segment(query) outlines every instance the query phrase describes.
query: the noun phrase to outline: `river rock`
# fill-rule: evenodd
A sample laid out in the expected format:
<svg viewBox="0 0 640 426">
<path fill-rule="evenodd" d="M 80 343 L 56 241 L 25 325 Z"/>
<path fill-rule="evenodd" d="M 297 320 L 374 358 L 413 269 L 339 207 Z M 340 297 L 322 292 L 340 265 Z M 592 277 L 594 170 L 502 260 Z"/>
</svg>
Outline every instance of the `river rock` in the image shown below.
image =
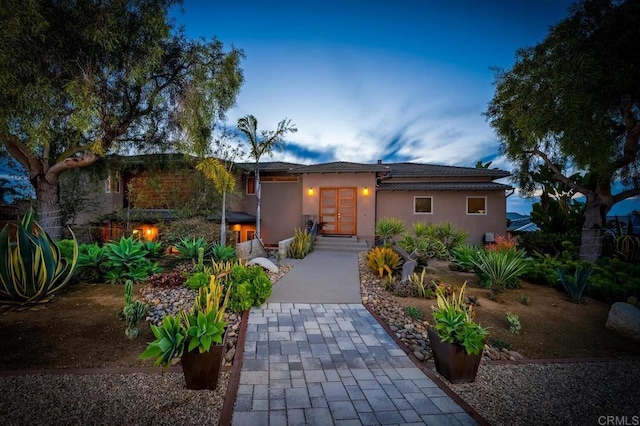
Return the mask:
<svg viewBox="0 0 640 426">
<path fill-rule="evenodd" d="M 278 272 L 278 266 L 276 265 L 270 260 L 266 258 L 262 257 L 255 257 L 257 258 L 250 259 L 247 263 L 247 265 L 258 265 L 269 271 L 269 272 L 276 273 Z"/>
<path fill-rule="evenodd" d="M 606 328 L 618 334 L 640 342 L 640 309 L 630 304 L 622 302 L 618 302 L 613 304 L 610 310 L 606 324 Z"/>
</svg>

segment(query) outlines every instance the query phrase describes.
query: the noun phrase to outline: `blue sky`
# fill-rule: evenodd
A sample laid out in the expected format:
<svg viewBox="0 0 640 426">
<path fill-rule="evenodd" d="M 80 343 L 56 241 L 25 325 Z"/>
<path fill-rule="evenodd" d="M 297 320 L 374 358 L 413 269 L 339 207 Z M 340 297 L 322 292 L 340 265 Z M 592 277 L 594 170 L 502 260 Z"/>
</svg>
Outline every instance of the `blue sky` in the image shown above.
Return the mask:
<svg viewBox="0 0 640 426">
<path fill-rule="evenodd" d="M 273 159 L 302 163 L 337 161 L 374 162 L 379 159 L 386 161 L 412 161 L 473 167 L 478 160 L 493 162 L 491 166 L 511 170 L 511 165 L 498 155 L 498 140 L 482 114 L 494 93 L 492 67 L 510 68 L 514 64 L 516 49 L 541 42 L 550 27 L 567 16 L 571 0 L 498 1 L 457 0 L 447 1 L 424 0 L 368 1 L 208 1 L 186 0 L 182 9 L 172 14 L 190 37 L 217 37 L 227 45 L 243 49 L 246 57 L 242 64 L 246 79 L 235 108 L 228 112 L 228 123 L 232 125 L 243 115 L 252 114 L 257 117 L 260 129 L 274 129 L 281 119 L 290 118 L 299 131 L 289 136 L 287 148 Z M 507 200 L 508 210 L 529 214 L 533 200 L 524 200 L 515 194 Z M 638 207 L 638 199 L 615 207 L 611 214 L 619 214 Z"/>
<path fill-rule="evenodd" d="M 176 7 L 172 15 L 190 37 L 217 37 L 227 45 L 243 49 L 246 55 L 242 63 L 245 80 L 235 108 L 228 112 L 228 125 L 235 125 L 238 118 L 251 113 L 258 118 L 260 129 L 274 129 L 281 119 L 290 118 L 299 131 L 289 136 L 287 149 L 273 159 L 302 163 L 337 161 L 374 162 L 379 159 L 386 161 L 412 161 L 473 167 L 478 160 L 493 162 L 491 166 L 509 170 L 513 167 L 497 155 L 498 140 L 482 114 L 494 93 L 492 67 L 511 68 L 518 48 L 539 43 L 546 35 L 549 27 L 567 16 L 571 0 L 449 0 L 288 1 L 268 0 L 219 1 L 209 0 L 185 0 L 182 10 Z M 508 210 L 529 213 L 532 200 L 524 200 L 515 194 L 508 199 Z M 636 199 L 614 206 L 612 215 L 640 208 Z"/>
</svg>

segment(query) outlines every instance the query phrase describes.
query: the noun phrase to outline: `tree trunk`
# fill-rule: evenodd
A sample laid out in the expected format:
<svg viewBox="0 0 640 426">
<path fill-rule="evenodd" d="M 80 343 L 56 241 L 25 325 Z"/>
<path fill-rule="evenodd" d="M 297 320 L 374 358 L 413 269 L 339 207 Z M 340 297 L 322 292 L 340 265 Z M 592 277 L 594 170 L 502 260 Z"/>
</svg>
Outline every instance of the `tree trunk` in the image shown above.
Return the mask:
<svg viewBox="0 0 640 426">
<path fill-rule="evenodd" d="M 59 191 L 59 183 L 57 177 L 53 183 L 48 181 L 40 175 L 37 179 L 36 195 L 37 203 L 38 223 L 49 235 L 54 241 L 60 240 L 62 232 L 62 214 L 60 206 Z"/>
<path fill-rule="evenodd" d="M 582 237 L 579 255 L 579 259 L 595 263 L 599 258 L 602 252 L 603 240 L 603 231 L 606 226 L 606 216 L 613 204 L 613 197 L 609 194 L 602 195 L 597 188 L 596 191 L 588 195 L 585 206 L 585 219 L 582 230 Z"/>
<path fill-rule="evenodd" d="M 226 191 L 223 191 L 222 196 L 222 206 L 221 219 L 220 238 L 220 242 L 222 245 L 226 245 Z"/>
<path fill-rule="evenodd" d="M 256 206 L 256 233 L 255 237 L 258 239 L 261 239 L 260 229 L 261 215 L 261 188 L 259 176 L 259 169 L 256 165 L 255 176 L 255 184 Z"/>
</svg>

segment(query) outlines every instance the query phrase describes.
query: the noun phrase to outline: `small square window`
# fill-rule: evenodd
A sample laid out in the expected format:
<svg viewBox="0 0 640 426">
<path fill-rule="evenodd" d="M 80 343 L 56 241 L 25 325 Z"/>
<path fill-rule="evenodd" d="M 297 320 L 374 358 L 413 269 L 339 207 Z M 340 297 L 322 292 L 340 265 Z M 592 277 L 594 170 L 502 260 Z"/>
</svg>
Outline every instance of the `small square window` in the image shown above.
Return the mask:
<svg viewBox="0 0 640 426">
<path fill-rule="evenodd" d="M 414 197 L 414 214 L 433 214 L 432 205 L 432 197 Z"/>
<path fill-rule="evenodd" d="M 486 197 L 467 197 L 467 214 L 486 215 Z"/>
</svg>

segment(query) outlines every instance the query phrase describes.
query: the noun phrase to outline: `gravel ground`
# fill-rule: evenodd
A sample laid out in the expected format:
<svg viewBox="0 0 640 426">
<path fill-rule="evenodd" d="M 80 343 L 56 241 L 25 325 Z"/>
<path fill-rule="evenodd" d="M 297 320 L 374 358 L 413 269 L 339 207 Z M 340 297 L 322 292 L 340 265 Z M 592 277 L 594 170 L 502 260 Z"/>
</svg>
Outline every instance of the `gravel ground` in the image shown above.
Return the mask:
<svg viewBox="0 0 640 426">
<path fill-rule="evenodd" d="M 493 425 L 636 425 L 640 424 L 640 358 L 621 360 L 601 360 L 603 361 L 529 364 L 482 363 L 475 382 L 470 384 L 450 385 L 451 389 L 474 408 Z M 607 422 L 607 418 L 601 416 L 613 416 L 618 422 Z"/>
<path fill-rule="evenodd" d="M 224 401 L 229 377 L 229 372 L 221 372 L 217 389 L 213 391 L 199 391 L 185 390 L 183 373 L 166 372 L 162 374 L 149 373 L 73 375 L 29 375 L 0 377 L 0 424 L 4 426 L 25 425 L 165 425 L 217 424 Z"/>
</svg>

